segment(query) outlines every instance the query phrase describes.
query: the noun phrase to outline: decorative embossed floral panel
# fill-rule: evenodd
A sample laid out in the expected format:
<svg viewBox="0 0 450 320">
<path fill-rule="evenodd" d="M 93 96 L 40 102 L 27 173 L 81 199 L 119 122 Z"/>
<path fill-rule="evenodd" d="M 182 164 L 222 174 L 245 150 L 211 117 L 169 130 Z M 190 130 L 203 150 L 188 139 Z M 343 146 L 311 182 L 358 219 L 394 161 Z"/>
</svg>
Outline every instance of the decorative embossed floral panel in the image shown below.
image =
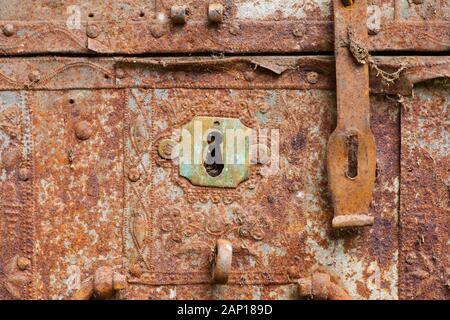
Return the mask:
<svg viewBox="0 0 450 320">
<path fill-rule="evenodd" d="M 377 251 L 378 241 L 376 234 L 366 230 L 359 236 L 334 241 L 329 222 L 331 215 L 324 163 L 327 138 L 334 125 L 334 94 L 330 91 L 311 90 L 305 91 L 286 90 L 200 89 L 160 89 L 152 90 L 132 89 L 127 91 L 125 123 L 125 170 L 140 178 L 136 181 L 125 180 L 124 242 L 129 282 L 136 285 L 130 287 L 130 296 L 143 297 L 150 288 L 144 285 L 174 285 L 173 289 L 185 284 L 202 285 L 213 290 L 214 286 L 211 282 L 211 261 L 217 238 L 230 240 L 234 251 L 229 286 L 288 285 L 300 274 L 315 268 L 324 268 L 334 274 L 346 274 L 343 278 L 353 296 L 396 297 L 395 241 L 390 243 L 383 253 Z M 199 116 L 233 118 L 269 137 L 271 154 L 278 154 L 265 164 L 252 164 L 250 177 L 235 188 L 197 187 L 180 175 L 177 164 L 160 156 L 158 149 L 159 142 L 174 136 L 175 131 Z M 379 165 L 386 169 L 379 177 L 383 181 L 376 192 L 377 204 L 371 209 L 377 217 L 375 233 L 395 234 L 398 168 L 393 162 L 384 163 L 385 157 L 381 157 Z M 374 130 L 384 142 L 378 145 L 391 160 L 398 145 L 398 138 L 384 136 L 381 132 L 396 132 L 397 112 L 385 99 L 376 99 L 381 111 L 374 114 Z M 382 277 L 386 281 L 371 284 L 360 277 L 371 273 L 376 282 Z M 284 297 L 295 296 L 289 288 Z M 364 234 L 373 240 L 363 240 Z M 369 258 L 381 255 L 381 260 Z"/>
</svg>

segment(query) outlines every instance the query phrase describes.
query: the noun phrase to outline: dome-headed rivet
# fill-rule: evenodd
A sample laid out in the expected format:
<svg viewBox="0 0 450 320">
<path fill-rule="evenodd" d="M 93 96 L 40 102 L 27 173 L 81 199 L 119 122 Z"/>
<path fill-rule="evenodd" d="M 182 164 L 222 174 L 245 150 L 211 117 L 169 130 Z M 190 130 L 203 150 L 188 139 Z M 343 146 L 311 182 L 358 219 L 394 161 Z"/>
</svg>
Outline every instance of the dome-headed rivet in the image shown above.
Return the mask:
<svg viewBox="0 0 450 320">
<path fill-rule="evenodd" d="M 216 4 L 210 4 L 208 10 L 208 18 L 210 22 L 215 23 L 220 23 L 223 21 L 224 15 L 224 6 L 221 4 Z"/>
<path fill-rule="evenodd" d="M 81 140 L 85 140 L 89 139 L 93 132 L 92 126 L 91 126 L 89 122 L 85 121 L 79 121 L 75 126 L 75 134 L 77 138 Z"/>
<path fill-rule="evenodd" d="M 86 30 L 86 33 L 89 38 L 97 38 L 99 36 L 100 32 L 99 28 L 95 25 L 89 25 Z"/>
<path fill-rule="evenodd" d="M 19 179 L 23 181 L 26 181 L 30 179 L 30 177 L 31 173 L 29 168 L 20 168 L 18 172 Z"/>
<path fill-rule="evenodd" d="M 40 81 L 40 72 L 36 70 L 35 70 L 31 72 L 30 72 L 28 76 L 29 81 L 33 83 L 36 83 Z"/>
<path fill-rule="evenodd" d="M 133 182 L 135 182 L 139 180 L 140 178 L 140 173 L 138 169 L 136 168 L 130 168 L 128 174 L 128 179 Z"/>
<path fill-rule="evenodd" d="M 189 13 L 189 11 L 187 7 L 185 6 L 172 6 L 170 12 L 170 16 L 173 23 L 178 24 L 182 24 L 186 23 L 187 17 Z"/>
<path fill-rule="evenodd" d="M 9 37 L 15 34 L 15 30 L 14 25 L 10 24 L 7 24 L 3 26 L 3 32 L 5 36 Z"/>
<path fill-rule="evenodd" d="M 316 84 L 318 82 L 318 78 L 319 76 L 317 72 L 311 71 L 307 73 L 307 79 L 308 83 L 312 84 Z"/>
<path fill-rule="evenodd" d="M 17 266 L 21 271 L 25 270 L 29 268 L 31 264 L 31 262 L 28 258 L 24 257 L 19 257 L 17 260 Z"/>
</svg>

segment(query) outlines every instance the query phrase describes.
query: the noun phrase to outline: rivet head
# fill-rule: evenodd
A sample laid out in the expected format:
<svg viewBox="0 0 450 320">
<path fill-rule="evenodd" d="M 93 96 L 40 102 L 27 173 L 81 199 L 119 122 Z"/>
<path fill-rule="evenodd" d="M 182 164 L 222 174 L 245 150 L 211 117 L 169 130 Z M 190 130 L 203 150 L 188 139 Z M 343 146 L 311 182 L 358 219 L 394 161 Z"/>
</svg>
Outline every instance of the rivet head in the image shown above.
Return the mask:
<svg viewBox="0 0 450 320">
<path fill-rule="evenodd" d="M 262 144 L 258 144 L 257 148 L 258 150 L 258 155 L 257 162 L 260 164 L 265 164 L 269 163 L 271 157 L 270 150 L 266 145 Z"/>
<path fill-rule="evenodd" d="M 91 126 L 89 122 L 85 121 L 79 121 L 75 126 L 75 134 L 78 139 L 82 140 L 86 140 L 90 138 L 93 132 L 92 126 Z"/>
<path fill-rule="evenodd" d="M 159 144 L 158 149 L 158 153 L 162 159 L 173 159 L 177 157 L 177 153 L 175 149 L 176 145 L 176 142 L 172 140 L 168 139 L 163 139 Z"/>
<path fill-rule="evenodd" d="M 130 168 L 128 172 L 128 179 L 133 182 L 135 182 L 139 180 L 140 178 L 140 173 L 138 169 L 136 168 Z"/>
<path fill-rule="evenodd" d="M 30 178 L 31 173 L 29 168 L 20 168 L 18 172 L 18 176 L 20 180 L 25 181 L 29 180 Z"/>
<path fill-rule="evenodd" d="M 299 277 L 299 274 L 298 267 L 292 266 L 288 268 L 288 274 L 291 279 L 295 279 Z"/>
<path fill-rule="evenodd" d="M 249 71 L 245 71 L 243 75 L 245 80 L 250 82 L 255 80 L 256 79 L 256 75 L 255 71 L 251 70 Z"/>
<path fill-rule="evenodd" d="M 127 285 L 127 281 L 125 276 L 119 273 L 115 272 L 114 271 L 113 278 L 113 289 L 116 290 L 116 291 L 125 289 L 126 285 Z"/>
<path fill-rule="evenodd" d="M 97 38 L 99 36 L 100 32 L 99 28 L 95 25 L 89 25 L 86 30 L 86 33 L 89 38 Z"/>
<path fill-rule="evenodd" d="M 130 267 L 130 274 L 135 277 L 137 277 L 139 278 L 143 273 L 142 267 L 138 264 L 135 264 Z"/>
<path fill-rule="evenodd" d="M 21 157 L 21 153 L 18 147 L 14 147 L 14 148 L 9 149 L 2 153 L 1 158 L 1 163 L 3 167 L 7 169 L 11 169 L 16 166 L 16 164 L 20 161 Z"/>
<path fill-rule="evenodd" d="M 187 17 L 189 13 L 189 11 L 186 6 L 172 6 L 170 12 L 170 16 L 173 23 L 178 24 L 182 24 L 186 23 Z"/>
<path fill-rule="evenodd" d="M 343 5 L 347 7 L 353 5 L 355 1 L 356 0 L 341 0 Z"/>
<path fill-rule="evenodd" d="M 240 25 L 237 23 L 233 23 L 230 27 L 229 31 L 230 33 L 231 34 L 235 36 L 239 34 L 240 32 Z"/>
<path fill-rule="evenodd" d="M 10 24 L 7 24 L 3 26 L 3 34 L 8 37 L 9 37 L 15 34 L 15 30 L 14 25 Z"/>
<path fill-rule="evenodd" d="M 270 106 L 268 104 L 264 104 L 260 106 L 259 111 L 259 112 L 264 114 L 268 112 L 270 110 Z"/>
<path fill-rule="evenodd" d="M 306 31 L 306 28 L 296 27 L 292 30 L 293 35 L 296 37 L 303 37 Z"/>
<path fill-rule="evenodd" d="M 124 70 L 120 68 L 117 68 L 116 71 L 116 78 L 121 79 L 125 78 L 126 75 Z"/>
<path fill-rule="evenodd" d="M 369 26 L 368 24 L 368 31 L 369 35 L 374 35 L 378 34 L 381 30 L 381 27 L 379 26 Z"/>
<path fill-rule="evenodd" d="M 40 74 L 39 71 L 35 70 L 31 72 L 30 72 L 28 76 L 28 77 L 30 81 L 30 82 L 34 83 L 39 82 L 40 78 Z"/>
<path fill-rule="evenodd" d="M 156 24 L 155 24 L 150 27 L 150 31 L 153 37 L 156 38 L 161 38 L 166 32 L 166 30 L 163 24 L 158 23 Z"/>
<path fill-rule="evenodd" d="M 312 72 L 308 72 L 306 78 L 307 76 L 307 79 L 308 83 L 312 84 L 316 84 L 318 82 L 318 78 L 319 76 L 317 72 L 311 71 Z"/>
<path fill-rule="evenodd" d="M 31 262 L 28 258 L 24 257 L 19 257 L 17 260 L 17 266 L 21 271 L 25 270 L 29 268 L 31 264 Z"/>
<path fill-rule="evenodd" d="M 208 18 L 210 22 L 215 23 L 220 23 L 223 21 L 224 15 L 224 6 L 221 4 L 216 4 L 210 4 L 208 10 Z"/>
</svg>

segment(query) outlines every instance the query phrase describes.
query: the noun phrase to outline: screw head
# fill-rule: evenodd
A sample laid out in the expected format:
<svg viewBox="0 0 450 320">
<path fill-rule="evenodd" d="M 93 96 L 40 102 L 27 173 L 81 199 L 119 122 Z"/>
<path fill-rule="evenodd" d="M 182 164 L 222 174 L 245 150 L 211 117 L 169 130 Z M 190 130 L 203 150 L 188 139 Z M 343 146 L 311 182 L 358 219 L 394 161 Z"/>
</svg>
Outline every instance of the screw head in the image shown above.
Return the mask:
<svg viewBox="0 0 450 320">
<path fill-rule="evenodd" d="M 29 268 L 31 264 L 31 262 L 28 258 L 24 257 L 19 257 L 17 260 L 17 266 L 21 271 L 25 270 Z"/>
<path fill-rule="evenodd" d="M 7 24 L 3 26 L 3 34 L 8 37 L 9 37 L 15 34 L 15 30 L 14 25 L 10 24 Z"/>
<path fill-rule="evenodd" d="M 86 30 L 86 33 L 88 37 L 93 39 L 98 37 L 100 33 L 100 32 L 99 28 L 95 25 L 89 25 Z"/>
<path fill-rule="evenodd" d="M 224 7 L 222 4 L 218 4 L 216 3 L 214 4 L 210 4 L 208 10 L 208 18 L 210 22 L 215 23 L 220 23 L 223 21 L 224 15 Z"/>
<path fill-rule="evenodd" d="M 85 121 L 79 121 L 75 126 L 75 134 L 78 139 L 82 140 L 86 140 L 90 138 L 93 132 L 92 126 L 91 126 L 89 122 Z"/>
<path fill-rule="evenodd" d="M 312 84 L 316 84 L 318 82 L 318 78 L 319 76 L 317 72 L 311 71 L 307 73 L 307 79 L 308 83 Z"/>
<path fill-rule="evenodd" d="M 20 180 L 25 181 L 29 180 L 31 174 L 30 169 L 26 168 L 20 168 L 18 172 L 18 176 Z"/>
<path fill-rule="evenodd" d="M 133 182 L 135 182 L 139 180 L 140 178 L 140 173 L 138 169 L 136 168 L 131 168 L 128 173 L 128 179 Z"/>
</svg>

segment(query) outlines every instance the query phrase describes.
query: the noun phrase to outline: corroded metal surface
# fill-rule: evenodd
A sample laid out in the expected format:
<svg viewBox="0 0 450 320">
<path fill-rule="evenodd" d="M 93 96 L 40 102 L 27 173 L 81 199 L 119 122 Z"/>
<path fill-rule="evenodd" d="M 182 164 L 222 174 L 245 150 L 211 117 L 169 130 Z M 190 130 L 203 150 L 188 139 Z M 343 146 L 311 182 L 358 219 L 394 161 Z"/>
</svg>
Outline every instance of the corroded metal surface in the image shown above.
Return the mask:
<svg viewBox="0 0 450 320">
<path fill-rule="evenodd" d="M 449 136 L 448 109 L 450 100 L 448 79 L 432 81 L 418 86 L 414 91 L 414 97 L 406 98 L 402 102 L 401 129 L 401 198 L 400 215 L 401 221 L 400 236 L 401 246 L 399 258 L 399 292 L 401 297 L 407 299 L 450 299 L 449 280 L 449 221 L 448 217 L 449 167 Z"/>
<path fill-rule="evenodd" d="M 317 89 L 334 90 L 336 86 L 335 81 L 335 63 L 333 57 L 323 56 L 288 57 L 248 56 L 247 57 L 211 58 L 137 58 L 133 59 L 115 58 L 73 58 L 51 57 L 29 58 L 0 58 L 0 90 L 52 90 L 75 89 L 116 89 L 137 87 L 146 88 L 218 88 L 251 89 L 277 88 L 282 89 Z M 404 68 L 395 83 L 386 83 L 376 70 L 370 69 L 370 93 L 411 95 L 414 84 L 428 79 L 450 77 L 450 59 L 446 57 L 429 57 L 373 57 L 374 61 L 381 69 L 391 72 Z M 39 75 L 38 80 L 33 81 L 29 79 L 31 74 Z"/>
<path fill-rule="evenodd" d="M 204 0 L 172 0 L 168 1 L 156 0 L 99 1 L 85 0 L 54 1 L 42 0 L 2 0 L 0 8 L 0 52 L 4 54 L 60 52 L 69 53 L 159 53 L 226 52 L 231 53 L 248 52 L 294 52 L 333 51 L 333 38 L 332 1 L 312 0 L 233 0 L 218 0 L 213 2 Z M 445 0 L 424 1 L 417 3 L 406 0 L 370 0 L 368 4 L 368 16 L 367 25 L 370 32 L 369 47 L 372 51 L 400 50 L 447 51 L 450 45 L 450 35 L 448 31 L 449 3 Z M 213 16 L 209 9 L 212 4 L 223 6 L 223 18 Z M 180 7 L 184 7 L 182 22 L 178 24 L 171 12 Z"/>
<path fill-rule="evenodd" d="M 412 227 L 399 232 L 406 249 L 398 246 L 399 217 L 400 159 L 400 115 L 397 100 L 384 94 L 370 96 L 372 130 L 377 142 L 377 176 L 369 214 L 374 217 L 374 225 L 369 229 L 342 232 L 331 229 L 332 209 L 327 186 L 326 143 L 336 124 L 336 108 L 334 60 L 328 57 L 232 58 L 124 59 L 46 58 L 0 59 L 0 135 L 1 191 L 0 240 L 1 298 L 71 298 L 87 282 L 90 296 L 90 281 L 99 269 L 126 275 L 128 286 L 117 296 L 132 299 L 216 298 L 281 299 L 298 298 L 298 279 L 311 277 L 315 272 L 326 273 L 354 299 L 413 297 L 415 282 L 423 282 L 423 296 L 428 296 L 430 285 L 439 284 L 439 297 L 445 297 L 444 281 L 446 232 L 440 229 L 425 234 L 424 241 L 412 265 L 403 262 L 419 229 L 432 230 L 407 219 L 414 208 L 402 202 L 402 217 Z M 267 175 L 266 164 L 252 164 L 250 177 L 234 189 L 195 186 L 179 175 L 179 166 L 158 153 L 159 143 L 196 116 L 209 116 L 240 119 L 248 128 L 278 130 L 280 172 L 276 175 Z M 412 84 L 427 78 L 448 76 L 449 62 L 448 57 L 394 58 L 376 58 L 378 65 L 396 69 L 402 61 L 406 66 L 397 83 L 389 87 L 372 73 L 371 88 L 374 93 L 412 93 Z M 226 239 L 233 244 L 233 258 L 227 286 L 211 285 L 212 262 L 217 239 Z M 429 126 L 411 113 L 401 113 L 408 130 L 402 140 L 402 180 L 410 179 L 411 185 L 425 179 L 427 170 L 411 180 L 403 168 L 417 155 L 407 149 L 422 141 L 407 138 L 417 125 Z M 446 98 L 445 90 L 420 89 L 406 106 L 440 106 Z M 438 142 L 419 146 L 429 149 L 435 161 L 448 161 Z M 445 215 L 439 206 L 428 211 L 436 226 L 445 225 Z M 446 198 L 441 184 L 436 181 L 436 202 Z M 427 236 L 441 246 L 432 248 Z M 441 259 L 428 265 L 427 257 Z M 430 129 L 430 135 L 439 135 Z"/>
</svg>

